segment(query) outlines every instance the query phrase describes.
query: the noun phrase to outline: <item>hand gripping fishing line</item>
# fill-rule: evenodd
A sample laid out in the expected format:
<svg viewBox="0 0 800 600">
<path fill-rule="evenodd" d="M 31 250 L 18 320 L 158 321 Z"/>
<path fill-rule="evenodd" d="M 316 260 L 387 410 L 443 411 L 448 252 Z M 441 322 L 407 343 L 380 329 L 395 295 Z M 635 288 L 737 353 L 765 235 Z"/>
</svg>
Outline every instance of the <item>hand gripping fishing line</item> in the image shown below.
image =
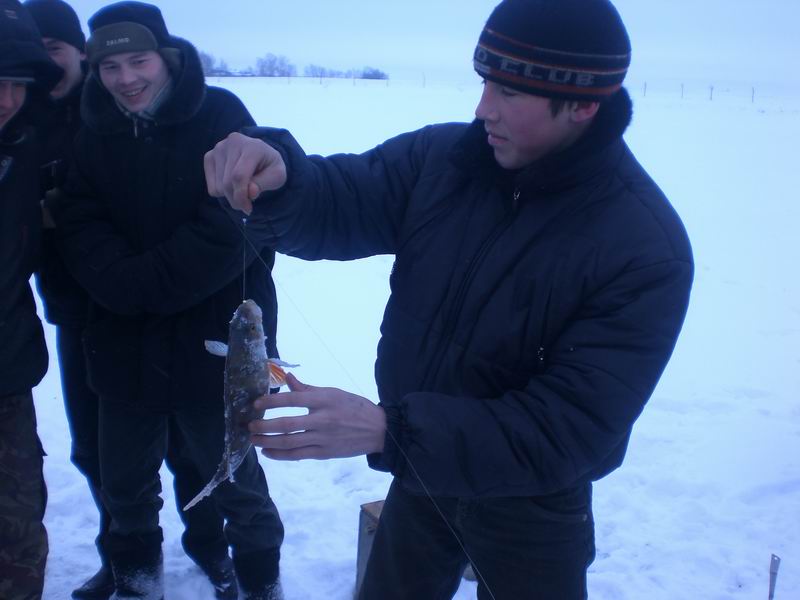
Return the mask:
<svg viewBox="0 0 800 600">
<path fill-rule="evenodd" d="M 483 584 L 492 600 L 497 600 L 480 570 L 471 557 L 457 533 L 441 509 L 409 457 L 391 431 L 387 427 L 386 432 L 389 438 L 402 455 L 414 476 L 462 551 L 472 567 L 477 579 Z M 358 393 L 365 397 L 366 395 L 344 365 L 337 359 L 335 354 L 327 345 L 321 336 L 311 324 L 286 290 L 279 282 L 275 281 L 276 286 L 278 286 L 321 345 L 351 382 Z M 271 272 L 269 265 L 265 262 L 257 248 L 248 237 L 246 232 L 247 222 L 247 216 L 241 219 L 240 231 L 243 237 L 243 271 L 242 276 L 243 300 L 246 296 L 246 284 L 247 250 L 248 246 L 252 249 L 257 259 Z"/>
</svg>

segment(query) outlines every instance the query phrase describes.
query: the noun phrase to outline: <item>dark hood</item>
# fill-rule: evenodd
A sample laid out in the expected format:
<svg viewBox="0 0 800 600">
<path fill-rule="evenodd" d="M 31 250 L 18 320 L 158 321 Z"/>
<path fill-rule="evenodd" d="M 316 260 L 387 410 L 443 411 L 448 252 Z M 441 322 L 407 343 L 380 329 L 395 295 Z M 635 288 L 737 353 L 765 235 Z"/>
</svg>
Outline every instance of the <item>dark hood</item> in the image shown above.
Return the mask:
<svg viewBox="0 0 800 600">
<path fill-rule="evenodd" d="M 169 96 L 154 114 L 155 124 L 159 126 L 175 125 L 191 119 L 201 107 L 206 93 L 204 76 L 198 52 L 192 44 L 182 38 L 172 37 L 170 41 L 170 47 L 179 50 L 180 60 L 176 61 L 171 57 L 164 57 L 172 76 L 173 88 Z M 87 78 L 81 101 L 81 116 L 85 124 L 94 131 L 102 135 L 129 130 L 132 122 L 120 109 L 113 97 L 102 84 L 96 69 L 92 68 Z"/>
<path fill-rule="evenodd" d="M 49 57 L 42 43 L 39 31 L 27 10 L 17 0 L 0 0 L 0 77 L 16 77 L 33 78 L 33 83 L 29 84 L 25 106 L 5 128 L 4 137 L 7 136 L 12 124 L 17 128 L 20 121 L 19 117 L 27 111 L 31 105 L 36 105 L 45 101 L 49 92 L 61 79 L 63 72 Z"/>
</svg>

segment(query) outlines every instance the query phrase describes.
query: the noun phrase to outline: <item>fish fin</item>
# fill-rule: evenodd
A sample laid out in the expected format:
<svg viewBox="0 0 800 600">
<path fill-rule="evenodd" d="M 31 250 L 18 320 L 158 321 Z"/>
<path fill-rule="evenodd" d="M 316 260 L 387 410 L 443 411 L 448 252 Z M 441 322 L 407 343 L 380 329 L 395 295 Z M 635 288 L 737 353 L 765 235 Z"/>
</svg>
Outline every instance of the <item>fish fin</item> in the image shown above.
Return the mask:
<svg viewBox="0 0 800 600">
<path fill-rule="evenodd" d="M 204 344 L 206 349 L 209 353 L 213 355 L 222 357 L 226 357 L 228 353 L 228 345 L 223 342 L 217 341 L 213 341 L 205 340 Z"/>
<path fill-rule="evenodd" d="M 282 367 L 287 368 L 295 368 L 301 366 L 298 364 L 294 364 L 288 363 L 280 359 L 274 358 L 269 358 L 268 361 L 272 364 Z"/>
<path fill-rule="evenodd" d="M 270 376 L 270 387 L 281 387 L 286 384 L 286 372 L 271 359 L 265 364 L 265 368 L 268 372 Z"/>
</svg>

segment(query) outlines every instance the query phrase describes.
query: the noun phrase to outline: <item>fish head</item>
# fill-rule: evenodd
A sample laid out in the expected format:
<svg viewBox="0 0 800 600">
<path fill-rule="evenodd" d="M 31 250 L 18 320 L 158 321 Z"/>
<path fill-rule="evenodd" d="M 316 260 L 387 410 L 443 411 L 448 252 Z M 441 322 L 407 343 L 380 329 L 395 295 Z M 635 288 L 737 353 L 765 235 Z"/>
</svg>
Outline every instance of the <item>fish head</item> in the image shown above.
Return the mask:
<svg viewBox="0 0 800 600">
<path fill-rule="evenodd" d="M 261 363 L 266 360 L 265 340 L 262 321 L 262 311 L 254 300 L 244 300 L 236 310 L 230 323 L 229 336 L 229 350 L 235 354 L 246 348 L 255 353 L 251 359 L 261 359 Z"/>
<path fill-rule="evenodd" d="M 230 332 L 232 336 L 234 332 L 246 339 L 264 337 L 262 321 L 262 312 L 259 306 L 252 300 L 244 300 L 237 308 L 230 323 Z"/>
</svg>

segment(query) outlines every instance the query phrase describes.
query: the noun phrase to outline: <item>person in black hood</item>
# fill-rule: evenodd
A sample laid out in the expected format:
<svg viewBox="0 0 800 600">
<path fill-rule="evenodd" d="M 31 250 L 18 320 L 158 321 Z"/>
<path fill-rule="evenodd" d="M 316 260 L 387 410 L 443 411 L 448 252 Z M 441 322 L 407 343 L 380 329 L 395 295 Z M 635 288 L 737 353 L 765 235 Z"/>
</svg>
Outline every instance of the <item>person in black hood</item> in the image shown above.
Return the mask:
<svg viewBox="0 0 800 600">
<path fill-rule="evenodd" d="M 48 355 L 42 328 L 28 280 L 37 266 L 42 219 L 37 182 L 37 143 L 28 118 L 33 105 L 42 101 L 61 76 L 61 70 L 47 56 L 35 25 L 26 10 L 15 0 L 0 0 L 0 574 L 0 597 L 11 600 L 41 598 L 49 542 L 43 521 L 46 502 L 46 490 L 43 474 L 43 450 L 38 436 L 32 391 L 47 371 Z"/>
<path fill-rule="evenodd" d="M 224 451 L 223 361 L 205 352 L 204 341 L 226 339 L 231 316 L 241 301 L 243 281 L 247 282 L 247 294 L 262 307 L 269 356 L 277 356 L 276 336 L 277 306 L 270 271 L 275 255 L 263 245 L 255 248 L 244 243 L 241 220 L 233 220 L 205 190 L 201 156 L 225 135 L 253 122 L 244 105 L 232 93 L 205 85 L 197 50 L 188 42 L 169 34 L 158 7 L 138 2 L 118 2 L 101 9 L 89 21 L 91 33 L 87 46 L 90 70 L 80 103 L 84 125 L 76 138 L 74 155 L 61 200 L 55 205 L 54 216 L 59 243 L 66 265 L 92 299 L 83 339 L 90 385 L 100 398 L 100 465 L 103 499 L 112 521 L 105 542 L 119 599 L 141 594 L 158 599 L 163 593 L 162 533 L 157 521 L 160 506 L 158 470 L 168 450 L 171 421 L 184 440 L 186 459 L 193 463 L 203 483 L 210 480 Z M 213 582 L 218 598 L 237 598 L 237 583 L 246 598 L 280 598 L 279 559 L 283 528 L 255 454 L 251 449 L 233 481 L 218 486 L 212 496 L 226 522 L 224 547 L 202 557 L 193 556 Z"/>
<path fill-rule="evenodd" d="M 89 296 L 69 273 L 57 248 L 54 228 L 44 228 L 42 265 L 35 275 L 47 320 L 56 326 L 56 349 L 58 354 L 63 397 L 72 440 L 71 459 L 80 472 L 86 476 L 100 516 L 96 544 L 101 562 L 100 570 L 72 592 L 73 599 L 106 600 L 114 591 L 113 576 L 103 543 L 110 523 L 108 512 L 102 504 L 98 442 L 98 397 L 88 384 L 86 361 L 83 351 L 82 338 L 88 314 Z M 81 124 L 80 103 L 86 71 L 85 40 L 77 14 L 64 0 L 27 0 L 24 4 L 37 24 L 50 58 L 65 70 L 63 78 L 50 93 L 50 101 L 36 119 L 37 129 L 43 148 L 40 171 L 46 206 L 57 202 L 71 159 L 74 139 Z M 179 509 L 193 498 L 205 483 L 189 458 L 180 431 L 170 418 L 168 449 L 165 462 L 173 474 L 179 513 L 187 529 L 181 538 L 185 552 L 206 572 L 215 575 L 215 558 L 228 552 L 223 532 L 223 520 L 212 501 L 203 503 L 192 511 L 185 512 Z"/>
<path fill-rule="evenodd" d="M 621 138 L 632 117 L 631 99 L 622 85 L 631 58 L 629 37 L 617 11 L 608 0 L 503 0 L 490 15 L 474 53 L 474 67 L 485 83 L 473 124 L 439 124 L 399 136 L 362 155 L 306 156 L 287 131 L 266 128 L 229 136 L 204 159 L 210 193 L 249 213 L 249 237 L 304 259 L 349 259 L 378 254 L 396 254 L 375 366 L 380 405 L 341 390 L 311 386 L 289 376 L 290 392 L 258 400 L 257 407 L 297 406 L 309 408 L 308 415 L 252 421 L 250 426 L 266 456 L 278 459 L 326 458 L 367 454 L 370 466 L 395 475 L 383 508 L 359 594 L 361 600 L 451 598 L 467 563 L 473 564 L 480 599 L 575 600 L 587 598 L 587 570 L 595 555 L 591 484 L 621 465 L 633 426 L 669 360 L 686 314 L 693 275 L 691 245 L 678 215 Z"/>
</svg>

